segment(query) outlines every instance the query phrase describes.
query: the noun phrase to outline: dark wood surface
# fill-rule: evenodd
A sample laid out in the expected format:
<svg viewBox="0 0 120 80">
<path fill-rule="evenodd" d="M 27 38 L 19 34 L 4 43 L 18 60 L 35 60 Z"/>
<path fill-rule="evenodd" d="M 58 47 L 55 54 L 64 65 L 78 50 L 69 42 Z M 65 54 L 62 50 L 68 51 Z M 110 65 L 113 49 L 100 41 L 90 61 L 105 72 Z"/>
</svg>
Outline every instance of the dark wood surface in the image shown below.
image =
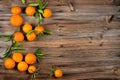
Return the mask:
<svg viewBox="0 0 120 80">
<path fill-rule="evenodd" d="M 28 52 L 33 52 L 39 47 L 41 47 L 46 55 L 46 57 L 40 61 L 40 63 L 36 66 L 41 68 L 35 80 L 81 80 L 85 79 L 96 80 L 111 80 L 109 79 L 115 80 L 120 79 L 120 0 L 49 0 L 49 5 L 47 6 L 53 10 L 53 16 L 49 19 L 45 19 L 43 23 L 46 29 L 50 29 L 53 33 L 52 35 L 48 35 L 33 42 L 27 42 L 25 41 L 22 43 L 25 50 L 24 54 Z M 3 35 L 8 35 L 13 33 L 17 28 L 11 26 L 9 22 L 9 19 L 11 15 L 10 10 L 11 6 L 18 5 L 20 5 L 24 9 L 26 5 L 22 5 L 20 1 L 21 0 L 0 0 L 0 36 Z M 0 80 L 30 80 L 31 78 L 30 74 L 25 73 L 21 73 L 16 70 L 8 70 L 4 69 L 3 65 L 3 61 L 4 60 L 0 59 Z M 50 73 L 50 69 L 52 65 L 54 65 L 58 68 L 60 68 L 63 70 L 64 76 L 60 79 L 53 78 L 49 78 L 48 75 Z M 4 42 L 2 38 L 0 38 L 0 58 L 3 55 L 7 47 L 11 45 L 11 43 L 9 42 Z M 34 17 L 29 17 L 22 13 L 22 16 L 24 16 L 24 22 L 28 22 L 35 26 L 36 22 L 36 21 Z M 37 0 L 26 0 L 29 2 L 27 3 L 32 2 Z"/>
</svg>

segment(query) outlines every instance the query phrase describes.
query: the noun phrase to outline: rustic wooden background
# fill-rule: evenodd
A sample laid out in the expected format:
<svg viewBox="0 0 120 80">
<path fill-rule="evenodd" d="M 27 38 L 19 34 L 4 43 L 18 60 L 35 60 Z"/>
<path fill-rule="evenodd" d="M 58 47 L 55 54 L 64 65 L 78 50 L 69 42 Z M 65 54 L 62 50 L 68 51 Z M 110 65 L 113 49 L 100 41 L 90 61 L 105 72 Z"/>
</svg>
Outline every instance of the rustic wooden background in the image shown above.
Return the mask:
<svg viewBox="0 0 120 80">
<path fill-rule="evenodd" d="M 34 51 L 39 47 L 43 47 L 43 54 L 44 52 L 46 54 L 46 58 L 41 60 L 40 62 L 37 66 L 41 68 L 41 70 L 38 74 L 35 80 L 84 80 L 82 79 L 99 80 L 97 79 L 108 80 L 110 79 L 115 80 L 120 79 L 120 0 L 49 0 L 49 5 L 47 6 L 53 10 L 53 14 L 52 18 L 46 19 L 44 20 L 43 24 L 45 28 L 50 30 L 55 34 L 45 36 L 45 38 L 41 38 L 38 40 L 34 42 L 29 42 L 23 41 L 23 47 L 27 50 L 23 53 Z M 10 10 L 11 6 L 18 5 L 19 5 L 23 7 L 23 11 L 26 5 L 21 5 L 21 4 L 20 0 L 0 0 L 0 36 L 3 35 L 8 35 L 13 33 L 16 29 L 16 28 L 11 26 L 9 22 L 9 19 L 11 15 Z M 3 65 L 3 61 L 4 60 L 0 59 L 0 80 L 30 80 L 31 76 L 25 73 L 21 73 L 16 70 L 8 70 L 4 69 Z M 54 65 L 63 70 L 64 75 L 61 79 L 49 78 L 48 75 L 50 71 L 49 71 L 52 65 Z M 0 57 L 2 57 L 2 55 L 5 51 L 7 47 L 12 43 L 8 42 L 5 42 L 0 37 Z M 36 24 L 36 21 L 34 17 L 25 17 L 26 16 L 23 12 L 22 14 L 24 17 L 24 22 L 29 22 L 34 25 Z M 27 0 L 28 2 L 32 2 L 36 0 Z"/>
</svg>

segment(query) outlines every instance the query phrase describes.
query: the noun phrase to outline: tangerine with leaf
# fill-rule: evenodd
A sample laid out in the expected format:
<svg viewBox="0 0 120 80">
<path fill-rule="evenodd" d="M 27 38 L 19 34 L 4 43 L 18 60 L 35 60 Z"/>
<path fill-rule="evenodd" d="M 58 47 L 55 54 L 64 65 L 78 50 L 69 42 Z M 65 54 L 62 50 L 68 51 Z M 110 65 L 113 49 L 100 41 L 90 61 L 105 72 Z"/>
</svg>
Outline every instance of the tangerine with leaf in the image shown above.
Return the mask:
<svg viewBox="0 0 120 80">
<path fill-rule="evenodd" d="M 28 23 L 27 23 L 23 25 L 22 29 L 24 33 L 27 33 L 32 30 L 32 25 Z"/>
<path fill-rule="evenodd" d="M 28 72 L 31 74 L 35 72 L 36 71 L 36 67 L 32 65 L 31 64 L 28 68 Z"/>
<path fill-rule="evenodd" d="M 53 76 L 57 78 L 61 78 L 63 75 L 63 71 L 60 69 L 58 69 L 54 66 L 53 65 L 51 71 L 49 75 L 51 78 Z"/>
<path fill-rule="evenodd" d="M 40 34 L 39 33 L 43 34 L 44 30 L 44 27 L 42 26 L 36 26 L 34 30 L 35 30 L 36 34 Z"/>
<path fill-rule="evenodd" d="M 32 31 L 29 31 L 26 35 L 28 41 L 32 41 L 36 40 L 37 35 L 36 34 L 34 30 L 30 30 Z"/>
</svg>

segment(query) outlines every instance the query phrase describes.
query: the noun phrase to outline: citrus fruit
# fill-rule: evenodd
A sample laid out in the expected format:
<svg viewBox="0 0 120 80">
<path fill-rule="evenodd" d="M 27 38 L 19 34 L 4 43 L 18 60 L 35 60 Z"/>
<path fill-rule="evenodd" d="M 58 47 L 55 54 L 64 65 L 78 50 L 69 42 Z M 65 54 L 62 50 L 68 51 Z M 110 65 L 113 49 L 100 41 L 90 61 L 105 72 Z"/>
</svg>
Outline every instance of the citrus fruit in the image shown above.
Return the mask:
<svg viewBox="0 0 120 80">
<path fill-rule="evenodd" d="M 33 73 L 36 71 L 36 67 L 32 65 L 28 67 L 28 72 L 32 74 Z"/>
<path fill-rule="evenodd" d="M 13 52 L 12 59 L 16 62 L 21 62 L 23 60 L 23 56 L 22 53 L 16 52 L 14 54 Z"/>
<path fill-rule="evenodd" d="M 4 62 L 4 64 L 5 68 L 9 69 L 13 69 L 15 66 L 15 61 L 11 58 L 6 58 Z"/>
<path fill-rule="evenodd" d="M 44 27 L 42 26 L 36 26 L 35 29 L 36 34 L 43 33 L 44 31 Z"/>
<path fill-rule="evenodd" d="M 21 42 L 24 41 L 24 36 L 22 32 L 15 32 L 13 36 L 13 40 L 17 42 Z"/>
<path fill-rule="evenodd" d="M 25 24 L 24 24 L 22 28 L 23 32 L 27 33 L 28 32 L 32 30 L 32 25 L 28 23 L 27 23 Z"/>
<path fill-rule="evenodd" d="M 52 16 L 52 10 L 47 8 L 45 9 L 44 9 L 43 13 L 43 17 L 48 18 Z"/>
<path fill-rule="evenodd" d="M 23 20 L 22 16 L 18 15 L 13 15 L 12 17 L 11 15 L 10 21 L 11 25 L 15 26 L 16 27 L 20 27 L 22 25 L 23 21 Z"/>
<path fill-rule="evenodd" d="M 19 6 L 13 6 L 11 9 L 11 13 L 14 14 L 20 14 L 22 10 L 21 9 Z"/>
<path fill-rule="evenodd" d="M 28 64 L 32 64 L 36 63 L 36 57 L 34 53 L 27 53 L 25 57 L 25 62 Z"/>
<path fill-rule="evenodd" d="M 54 73 L 54 76 L 57 78 L 59 78 L 63 76 L 63 73 L 61 69 L 56 69 Z"/>
<path fill-rule="evenodd" d="M 30 33 L 32 34 L 26 35 L 28 41 L 34 41 L 36 38 L 37 37 L 35 32 Z"/>
<path fill-rule="evenodd" d="M 23 72 L 27 70 L 28 68 L 28 64 L 26 62 L 22 61 L 23 62 L 19 62 L 17 66 L 17 69 L 21 72 Z"/>
<path fill-rule="evenodd" d="M 26 15 L 30 16 L 34 15 L 36 11 L 34 7 L 30 6 L 27 6 L 25 10 Z"/>
</svg>

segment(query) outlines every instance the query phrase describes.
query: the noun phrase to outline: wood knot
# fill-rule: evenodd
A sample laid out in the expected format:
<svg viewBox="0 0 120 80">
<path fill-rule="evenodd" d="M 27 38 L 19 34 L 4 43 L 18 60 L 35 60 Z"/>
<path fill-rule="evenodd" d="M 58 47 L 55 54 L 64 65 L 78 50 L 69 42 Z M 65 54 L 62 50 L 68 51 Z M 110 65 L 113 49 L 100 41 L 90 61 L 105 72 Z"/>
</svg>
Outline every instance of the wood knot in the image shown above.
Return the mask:
<svg viewBox="0 0 120 80">
<path fill-rule="evenodd" d="M 57 32 L 58 30 L 58 32 L 62 31 L 62 28 L 58 28 Z"/>
<path fill-rule="evenodd" d="M 103 46 L 103 42 L 102 43 L 101 41 L 100 46 Z"/>
<path fill-rule="evenodd" d="M 110 23 L 112 21 L 113 17 L 113 15 L 109 15 L 111 16 L 105 16 L 105 18 L 106 24 Z"/>
<path fill-rule="evenodd" d="M 91 36 L 88 38 L 91 40 L 93 40 L 93 37 Z"/>
<path fill-rule="evenodd" d="M 65 46 L 61 45 L 60 44 L 60 48 L 63 48 Z"/>
<path fill-rule="evenodd" d="M 75 11 L 75 9 L 72 3 L 73 2 L 68 2 L 68 5 L 70 9 L 70 11 Z"/>
<path fill-rule="evenodd" d="M 110 30 L 110 28 L 106 27 L 104 27 L 105 32 L 106 31 Z"/>
<path fill-rule="evenodd" d="M 58 31 L 61 31 L 64 26 L 59 26 Z"/>
</svg>

